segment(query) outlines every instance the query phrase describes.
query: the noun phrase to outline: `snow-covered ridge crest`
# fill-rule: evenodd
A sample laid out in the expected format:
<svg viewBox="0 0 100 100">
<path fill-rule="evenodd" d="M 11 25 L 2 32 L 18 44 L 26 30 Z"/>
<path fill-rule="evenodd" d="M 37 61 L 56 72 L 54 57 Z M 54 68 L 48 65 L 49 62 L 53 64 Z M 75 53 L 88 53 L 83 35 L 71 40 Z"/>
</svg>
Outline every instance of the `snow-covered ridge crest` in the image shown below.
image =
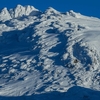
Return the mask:
<svg viewBox="0 0 100 100">
<path fill-rule="evenodd" d="M 11 19 L 10 13 L 9 12 L 6 7 L 5 8 L 1 10 L 0 15 L 0 20 L 7 20 Z"/>
<path fill-rule="evenodd" d="M 25 15 L 29 15 L 34 11 L 39 11 L 37 9 L 32 6 L 28 5 L 28 6 L 17 5 L 17 6 L 14 10 L 14 16 L 15 18 L 18 17 Z"/>
<path fill-rule="evenodd" d="M 34 15 L 34 13 L 37 14 L 35 13 L 40 11 L 32 6 L 28 5 L 27 6 L 17 5 L 16 8 L 8 10 L 7 8 L 2 9 L 0 13 L 0 20 L 3 21 L 8 20 L 14 18 L 25 16 L 32 15 Z"/>
<path fill-rule="evenodd" d="M 84 15 L 82 15 L 79 13 L 77 13 L 72 10 L 71 9 L 68 13 L 67 11 L 67 15 L 70 16 L 77 18 L 79 18 L 83 16 Z"/>
<path fill-rule="evenodd" d="M 45 14 L 51 15 L 49 14 L 59 14 L 61 12 L 59 12 L 53 8 L 51 7 L 49 7 L 45 12 Z"/>
<path fill-rule="evenodd" d="M 35 14 L 35 16 L 42 13 L 42 12 L 37 9 L 34 7 L 29 5 L 25 6 L 23 6 L 19 4 L 13 9 L 14 8 L 10 9 L 7 9 L 6 7 L 1 10 L 0 13 L 0 21 L 5 21 L 15 18 L 17 18 L 25 16 L 34 16 Z M 55 17 L 60 15 L 61 17 L 62 15 L 62 13 L 58 11 L 51 7 L 49 7 L 49 8 L 45 10 L 44 15 L 45 16 L 49 16 L 49 17 L 53 15 L 54 17 L 55 15 Z M 66 17 L 74 17 L 76 18 L 87 17 L 85 16 L 84 16 L 79 13 L 77 13 L 72 10 L 68 11 L 70 12 L 66 12 L 66 16 L 67 15 Z"/>
</svg>

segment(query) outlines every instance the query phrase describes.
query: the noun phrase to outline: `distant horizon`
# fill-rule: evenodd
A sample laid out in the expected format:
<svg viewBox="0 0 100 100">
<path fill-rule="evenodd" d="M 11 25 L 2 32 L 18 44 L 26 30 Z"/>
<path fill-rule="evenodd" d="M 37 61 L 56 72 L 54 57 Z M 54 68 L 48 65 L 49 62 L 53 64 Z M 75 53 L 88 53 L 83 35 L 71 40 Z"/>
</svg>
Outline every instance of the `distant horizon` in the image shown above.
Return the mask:
<svg viewBox="0 0 100 100">
<path fill-rule="evenodd" d="M 100 18 L 100 12 L 99 14 L 100 10 L 99 12 L 100 6 L 100 1 L 98 0 L 93 1 L 95 0 L 87 0 L 89 1 L 80 0 L 82 1 L 78 0 L 69 0 L 71 1 L 64 0 L 60 1 L 62 0 L 47 0 L 49 1 L 45 0 L 40 1 L 42 0 L 34 0 L 36 1 L 28 0 L 23 1 L 25 0 L 15 0 L 17 1 L 9 0 L 10 1 L 6 0 L 2 0 L 4 1 L 0 1 L 0 10 L 4 8 L 5 7 L 9 8 L 7 9 L 14 8 L 19 4 L 23 6 L 28 5 L 34 6 L 35 8 L 41 11 L 45 11 L 48 7 L 51 7 L 57 10 L 58 11 L 62 12 L 66 12 L 72 10 L 75 12 L 80 13 L 83 15 L 88 16 Z"/>
</svg>

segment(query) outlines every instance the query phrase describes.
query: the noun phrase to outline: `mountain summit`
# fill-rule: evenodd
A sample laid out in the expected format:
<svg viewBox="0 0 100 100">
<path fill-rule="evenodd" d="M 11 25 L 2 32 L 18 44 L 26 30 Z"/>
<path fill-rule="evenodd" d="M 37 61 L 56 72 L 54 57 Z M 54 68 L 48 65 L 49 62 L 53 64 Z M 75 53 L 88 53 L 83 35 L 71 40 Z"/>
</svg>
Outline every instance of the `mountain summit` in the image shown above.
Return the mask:
<svg viewBox="0 0 100 100">
<path fill-rule="evenodd" d="M 8 10 L 7 8 L 2 9 L 0 13 L 0 100 L 76 100 L 100 100 L 100 41 L 99 43 L 100 37 L 100 19 L 86 16 L 82 15 L 71 10 L 68 12 L 63 13 L 58 11 L 51 7 L 46 10 L 42 12 L 30 5 L 26 6 L 17 5 L 17 7 L 13 9 Z"/>
<path fill-rule="evenodd" d="M 27 6 L 17 5 L 15 9 L 11 9 L 9 10 L 6 8 L 5 7 L 2 11 L 1 9 L 0 16 L 0 20 L 7 21 L 5 20 L 10 20 L 11 19 L 20 17 L 25 16 L 31 15 L 31 14 L 35 12 L 39 12 L 40 11 L 32 6 L 28 5 Z"/>
</svg>

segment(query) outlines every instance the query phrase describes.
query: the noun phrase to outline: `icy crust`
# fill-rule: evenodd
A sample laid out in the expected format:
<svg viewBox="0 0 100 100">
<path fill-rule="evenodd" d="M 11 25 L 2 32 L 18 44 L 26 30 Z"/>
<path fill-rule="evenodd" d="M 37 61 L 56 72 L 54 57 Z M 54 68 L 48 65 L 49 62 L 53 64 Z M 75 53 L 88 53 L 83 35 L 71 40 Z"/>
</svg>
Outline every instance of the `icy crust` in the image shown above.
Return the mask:
<svg viewBox="0 0 100 100">
<path fill-rule="evenodd" d="M 22 12 L 24 11 L 22 6 L 18 5 L 18 8 L 22 9 L 22 11 L 17 9 L 16 18 L 9 17 L 10 20 L 5 21 L 0 23 L 0 99 L 3 100 L 24 100 L 22 99 L 29 100 L 45 100 L 45 98 L 49 100 L 74 100 L 75 98 L 78 100 L 99 100 L 100 98 L 100 41 L 99 43 L 100 35 L 100 19 L 84 16 L 79 14 L 77 15 L 81 17 L 74 17 L 78 14 L 72 11 L 68 13 L 71 15 L 65 13 L 61 13 L 52 8 L 47 9 L 45 12 L 40 14 L 36 16 L 30 16 L 28 10 L 26 10 L 27 17 L 25 16 L 22 18 L 17 18 L 17 16 L 22 16 Z M 6 8 L 1 14 L 9 14 Z M 34 9 L 30 7 L 26 9 Z"/>
</svg>

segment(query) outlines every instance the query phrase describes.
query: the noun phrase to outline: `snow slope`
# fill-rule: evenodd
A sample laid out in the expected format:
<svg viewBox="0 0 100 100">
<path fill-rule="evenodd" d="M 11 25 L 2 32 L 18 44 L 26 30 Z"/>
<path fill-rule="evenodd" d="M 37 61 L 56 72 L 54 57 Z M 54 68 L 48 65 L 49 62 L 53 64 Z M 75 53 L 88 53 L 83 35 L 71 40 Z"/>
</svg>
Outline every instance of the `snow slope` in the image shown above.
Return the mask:
<svg viewBox="0 0 100 100">
<path fill-rule="evenodd" d="M 80 14 L 81 13 L 76 13 L 72 10 L 68 12 L 62 13 L 50 7 L 44 12 L 38 10 L 32 6 L 24 6 L 19 5 L 14 9 L 7 10 L 5 7 L 0 13 L 0 100 L 58 100 L 100 100 L 100 41 L 99 43 L 100 37 L 100 19 L 92 17 L 88 17 Z"/>
</svg>

